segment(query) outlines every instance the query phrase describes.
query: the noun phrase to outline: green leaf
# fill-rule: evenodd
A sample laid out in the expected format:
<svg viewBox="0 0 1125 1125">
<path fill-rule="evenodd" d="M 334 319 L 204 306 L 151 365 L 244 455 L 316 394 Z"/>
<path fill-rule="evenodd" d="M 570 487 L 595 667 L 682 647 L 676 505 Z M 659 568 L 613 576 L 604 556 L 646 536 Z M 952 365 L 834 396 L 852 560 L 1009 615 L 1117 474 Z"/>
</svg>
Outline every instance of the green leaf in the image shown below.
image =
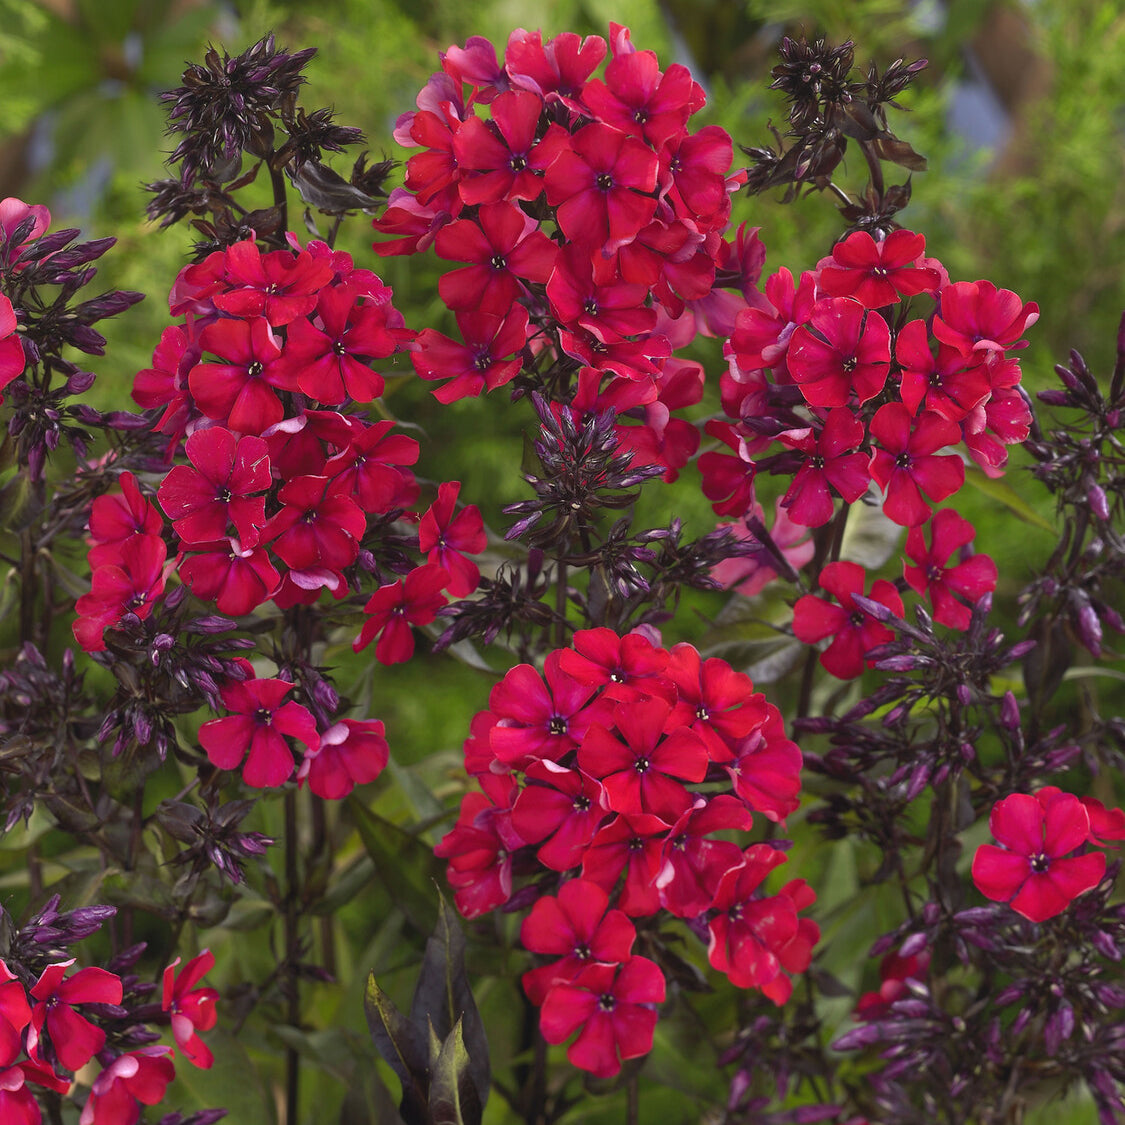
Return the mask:
<svg viewBox="0 0 1125 1125">
<path fill-rule="evenodd" d="M 468 982 L 465 967 L 465 941 L 455 911 L 440 893 L 440 912 L 434 932 L 427 942 L 423 963 L 412 1002 L 411 1019 L 417 1028 L 430 1027 L 441 1041 L 446 1041 L 456 1026 L 471 1060 L 470 1076 L 474 1084 L 478 1101 L 482 1107 L 487 1102 L 491 1081 L 487 1041 L 482 1021 Z"/>
<path fill-rule="evenodd" d="M 480 1125 L 484 1111 L 471 1074 L 471 1061 L 463 1039 L 461 1022 L 459 1019 L 443 1043 L 433 1070 L 430 1092 L 430 1111 L 434 1125 Z"/>
<path fill-rule="evenodd" d="M 887 518 L 879 507 L 862 504 L 855 504 L 850 507 L 840 552 L 841 559 L 857 563 L 870 571 L 882 567 L 896 551 L 902 535 L 902 528 Z"/>
<path fill-rule="evenodd" d="M 427 1107 L 429 1082 L 428 1053 L 421 1032 L 407 1017 L 403 1015 L 379 986 L 373 972 L 368 976 L 364 1004 L 366 1017 L 375 1047 L 402 1082 L 402 1097 L 399 1110 L 406 1125 L 432 1125 Z"/>
<path fill-rule="evenodd" d="M 414 836 L 370 810 L 353 796 L 347 801 L 363 844 L 374 862 L 376 879 L 383 884 L 409 921 L 422 934 L 432 933 L 437 917 L 434 886 L 442 873 L 440 865 L 429 846 Z"/>
<path fill-rule="evenodd" d="M 967 465 L 965 477 L 966 482 L 984 495 L 1001 503 L 1024 521 L 1053 535 L 1058 534 L 1058 529 L 1038 512 L 1019 495 L 1006 480 L 989 478 L 980 468 L 974 465 Z"/>
</svg>

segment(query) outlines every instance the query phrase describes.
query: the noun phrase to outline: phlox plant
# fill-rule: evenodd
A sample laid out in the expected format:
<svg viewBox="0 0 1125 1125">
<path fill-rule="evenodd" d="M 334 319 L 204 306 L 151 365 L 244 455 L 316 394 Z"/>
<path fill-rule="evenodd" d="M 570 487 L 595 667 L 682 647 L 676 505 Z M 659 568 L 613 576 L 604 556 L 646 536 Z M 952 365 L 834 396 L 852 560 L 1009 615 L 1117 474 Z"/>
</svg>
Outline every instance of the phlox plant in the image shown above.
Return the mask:
<svg viewBox="0 0 1125 1125">
<path fill-rule="evenodd" d="M 6 422 L 3 555 L 17 611 L 0 683 L 0 768 L 7 833 L 28 856 L 25 901 L 0 914 L 0 1120 L 26 1125 L 210 1125 L 257 1087 L 261 1120 L 440 1123 L 624 1121 L 971 1123 L 1031 1121 L 1073 1090 L 1103 1123 L 1125 1120 L 1124 908 L 1115 892 L 1125 823 L 1113 780 L 1125 757 L 1125 724 L 1086 690 L 1076 719 L 1069 686 L 1112 662 L 1125 567 L 1125 328 L 1107 381 L 1074 353 L 1037 405 L 1021 378 L 1039 307 L 986 279 L 951 279 L 935 247 L 901 220 L 923 160 L 888 124 L 924 61 L 854 72 L 854 45 L 784 38 L 771 86 L 787 99 L 788 130 L 738 160 L 731 136 L 696 119 L 707 101 L 700 83 L 611 23 L 608 38 L 528 31 L 451 46 L 392 132 L 404 161 L 331 167 L 363 134 L 300 102 L 313 50 L 286 51 L 269 35 L 235 57 L 214 47 L 166 95 L 173 176 L 150 186 L 149 218 L 201 236 L 168 289 L 168 321 L 121 409 L 103 413 L 80 401 L 105 342 L 92 325 L 140 300 L 139 293 L 82 294 L 113 239 L 81 243 L 39 204 L 0 202 L 0 385 Z M 424 422 L 474 397 L 524 430 L 523 494 L 492 528 L 496 501 L 431 474 Z M 480 677 L 457 765 L 433 788 L 397 762 L 387 667 L 417 662 L 423 706 L 442 707 L 441 671 L 457 659 Z M 818 261 L 786 263 L 765 228 L 733 223 L 736 198 L 781 188 L 788 202 L 824 193 L 839 206 L 841 233 Z M 1005 520 L 1044 519 L 1005 478 L 1055 494 L 1058 548 L 1020 592 L 987 553 Z M 380 263 L 420 255 L 438 261 L 442 320 L 411 324 Z M 374 228 L 367 256 L 336 247 L 343 223 Z M 225 1089 L 183 1080 L 226 1065 L 240 1076 Z M 336 988 L 355 1001 L 333 1026 L 322 998 Z M 848 146 L 867 183 L 840 182 Z M 396 1001 L 404 965 L 415 984 L 408 1012 Z M 1009 638 L 992 606 L 1011 595 Z M 654 509 L 685 513 L 648 527 Z"/>
</svg>

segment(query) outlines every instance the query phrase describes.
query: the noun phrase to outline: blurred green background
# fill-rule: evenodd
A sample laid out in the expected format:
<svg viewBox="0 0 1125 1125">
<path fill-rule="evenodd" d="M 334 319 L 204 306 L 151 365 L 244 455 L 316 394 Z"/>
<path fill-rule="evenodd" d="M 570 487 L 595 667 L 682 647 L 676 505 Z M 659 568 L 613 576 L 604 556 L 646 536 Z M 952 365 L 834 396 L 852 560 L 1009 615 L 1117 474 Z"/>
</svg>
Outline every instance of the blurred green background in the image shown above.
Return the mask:
<svg viewBox="0 0 1125 1125">
<path fill-rule="evenodd" d="M 310 109 L 331 105 L 341 123 L 364 129 L 373 159 L 402 156 L 389 135 L 448 45 L 482 34 L 501 47 L 514 27 L 606 34 L 610 20 L 630 26 L 634 43 L 689 66 L 708 90 L 709 106 L 691 124 L 718 123 L 746 146 L 768 141 L 767 120 L 785 121 L 782 99 L 767 90 L 777 39 L 785 33 L 856 40 L 858 63 L 927 57 L 931 65 L 904 99 L 912 113 L 895 115 L 891 128 L 929 158 L 929 171 L 914 176 L 912 203 L 902 217 L 958 280 L 989 279 L 1039 303 L 1042 315 L 1022 360 L 1032 390 L 1050 384 L 1052 367 L 1076 346 L 1097 373 L 1112 369 L 1118 321 L 1125 303 L 1125 118 L 1125 16 L 1116 0 L 919 0 L 664 0 L 320 0 L 316 3 L 190 0 L 0 0 L 0 195 L 49 204 L 55 226 L 81 226 L 87 238 L 115 234 L 119 245 L 103 259 L 97 287 L 143 290 L 149 299 L 108 327 L 109 346 L 90 399 L 100 408 L 128 408 L 132 375 L 145 366 L 168 318 L 165 295 L 192 242 L 185 226 L 162 232 L 144 219 L 144 183 L 163 177 L 168 141 L 157 93 L 178 85 L 185 62 L 199 58 L 209 41 L 236 54 L 271 29 L 290 49 L 317 46 L 301 102 Z M 389 821 L 418 824 L 451 803 L 461 785 L 457 766 L 470 715 L 485 706 L 491 679 L 445 659 L 422 657 L 406 667 L 374 670 L 343 642 L 324 662 L 342 666 L 341 688 L 387 724 L 395 765 L 377 787 L 376 806 Z M 305 1084 L 310 1120 L 339 1120 L 347 1089 L 370 1054 L 358 1005 L 358 983 L 372 965 L 389 986 L 412 979 L 389 886 L 342 912 L 340 986 L 310 989 L 309 1024 L 340 1029 L 306 1035 L 299 1048 L 321 1064 L 329 1081 Z M 500 507 L 526 495 L 518 476 L 523 416 L 482 399 L 437 409 L 425 386 L 405 385 L 390 402 L 396 414 L 423 426 L 420 476 L 463 481 L 462 498 L 480 504 L 490 527 L 502 534 Z M 775 197 L 738 198 L 734 218 L 758 226 L 769 253 L 766 270 L 809 268 L 828 251 L 842 223 L 827 197 L 782 206 Z M 245 1075 L 268 1073 L 275 1043 L 251 1030 L 238 1041 L 222 1039 L 221 1066 L 208 1075 L 186 1073 L 200 1104 L 231 1104 L 233 1121 L 256 1125 L 271 1098 Z M 339 244 L 391 284 L 409 326 L 444 326 L 450 319 L 438 300 L 433 258 L 375 260 L 366 221 L 346 223 Z M 970 514 L 1005 578 L 1001 593 L 1014 594 L 1055 544 L 1052 536 L 1026 523 L 1019 534 L 989 535 L 988 519 L 1003 509 L 979 496 Z M 691 467 L 673 492 L 652 489 L 644 511 L 655 526 L 676 511 L 698 535 L 714 522 Z M 207 935 L 226 983 L 263 976 L 270 950 L 248 946 L 233 923 Z M 725 599 L 701 598 L 669 639 L 698 634 Z M 696 1103 L 692 1076 L 683 1072 L 679 1102 L 660 1103 L 668 1122 Z M 855 965 L 875 932 L 868 917 L 840 950 Z M 829 884 L 856 887 L 855 857 L 840 851 Z M 511 994 L 488 983 L 480 1002 L 500 1024 Z M 716 380 L 723 366 L 718 342 L 703 340 L 697 353 Z M 339 863 L 356 869 L 355 886 L 371 886 L 359 842 Z M 852 191 L 862 190 L 866 170 L 857 155 L 837 178 Z M 1017 479 L 1019 454 L 1010 479 L 1046 513 L 1052 505 L 1037 485 Z M 658 1062 L 671 1069 L 686 1046 L 658 1036 Z M 620 1121 L 621 1103 L 612 1099 L 597 1111 Z M 237 920 L 253 926 L 253 904 L 247 899 Z"/>
</svg>

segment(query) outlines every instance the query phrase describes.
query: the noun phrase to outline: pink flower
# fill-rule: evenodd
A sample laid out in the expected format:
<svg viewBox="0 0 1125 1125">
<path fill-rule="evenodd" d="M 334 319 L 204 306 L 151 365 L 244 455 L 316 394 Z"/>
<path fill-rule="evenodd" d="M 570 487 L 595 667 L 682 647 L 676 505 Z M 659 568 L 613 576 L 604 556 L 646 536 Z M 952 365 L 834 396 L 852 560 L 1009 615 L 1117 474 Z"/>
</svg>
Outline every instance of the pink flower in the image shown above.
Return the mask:
<svg viewBox="0 0 1125 1125">
<path fill-rule="evenodd" d="M 904 575 L 908 584 L 919 593 L 929 592 L 936 622 L 961 630 L 968 629 L 971 617 L 971 607 L 985 594 L 995 590 L 998 577 L 996 564 L 988 555 L 980 554 L 973 555 L 951 566 L 945 566 L 953 552 L 971 543 L 975 534 L 973 526 L 952 509 L 940 509 L 931 522 L 931 545 L 927 550 L 921 527 L 910 528 L 906 543 L 906 553 L 915 566 L 904 565 Z M 970 603 L 965 605 L 958 597 Z"/>
<path fill-rule="evenodd" d="M 356 652 L 361 651 L 377 637 L 376 658 L 383 664 L 399 663 L 410 659 L 414 650 L 414 638 L 410 628 L 431 623 L 446 600 L 441 591 L 448 583 L 448 574 L 443 568 L 434 564 L 428 564 L 414 569 L 402 580 L 380 587 L 365 604 L 364 611 L 368 616 L 357 639 L 352 644 Z"/>
<path fill-rule="evenodd" d="M 343 719 L 321 734 L 319 749 L 306 754 L 298 773 L 298 782 L 308 781 L 311 791 L 323 799 L 338 800 L 348 795 L 357 784 L 365 784 L 376 779 L 387 765 L 389 758 L 389 748 L 384 735 L 384 725 L 381 721 Z"/>
<path fill-rule="evenodd" d="M 1105 873 L 1106 859 L 1101 852 L 1070 854 L 1087 842 L 1090 828 L 1089 816 L 1081 801 L 1075 795 L 1047 790 L 1034 795 L 1016 793 L 995 803 L 990 818 L 990 830 L 1002 847 L 989 844 L 980 845 L 973 859 L 972 876 L 976 886 L 986 898 L 1009 903 L 1013 909 L 1033 922 L 1041 922 L 1064 911 L 1073 900 L 1096 885 Z"/>
<path fill-rule="evenodd" d="M 188 1060 L 201 1069 L 209 1069 L 213 1063 L 213 1054 L 198 1036 L 197 1031 L 212 1029 L 217 1021 L 216 1003 L 220 997 L 218 991 L 210 987 L 194 988 L 214 966 L 215 958 L 209 950 L 205 950 L 186 964 L 178 977 L 175 971 L 180 962 L 179 956 L 166 968 L 163 976 L 162 1009 L 170 1014 L 172 1032 L 178 1046 Z"/>
<path fill-rule="evenodd" d="M 802 325 L 794 331 L 788 352 L 788 368 L 793 379 L 800 387 L 807 402 L 813 407 L 838 407 L 847 405 L 854 393 L 860 405 L 882 392 L 890 366 L 890 332 L 886 322 L 878 313 L 866 310 L 859 302 L 847 297 L 823 299 L 817 302 L 810 315 L 808 325 Z"/>
<path fill-rule="evenodd" d="M 777 436 L 781 443 L 806 455 L 782 501 L 793 521 L 807 527 L 818 527 L 828 522 L 835 512 L 835 494 L 851 505 L 866 492 L 870 479 L 869 456 L 856 451 L 865 438 L 863 423 L 845 407 L 829 410 L 823 425 L 818 432 L 811 428 L 785 431 Z"/>
<path fill-rule="evenodd" d="M 27 1050 L 29 1059 L 38 1066 L 47 1062 L 43 1052 L 43 1032 L 47 1033 L 54 1055 L 65 1068 L 78 1071 L 105 1045 L 106 1033 L 75 1010 L 75 1005 L 92 1003 L 117 1005 L 121 1003 L 123 992 L 121 978 L 97 966 L 85 968 L 64 979 L 66 970 L 75 963 L 73 959 L 50 965 L 44 969 L 30 993 L 36 1001 L 27 1035 Z"/>
<path fill-rule="evenodd" d="M 933 291 L 942 279 L 935 269 L 913 267 L 924 255 L 925 237 L 906 230 L 895 230 L 879 243 L 866 231 L 855 232 L 834 246 L 831 258 L 821 269 L 818 278 L 818 287 L 831 297 L 851 296 L 870 310 L 898 302 L 902 298 Z"/>
<path fill-rule="evenodd" d="M 437 499 L 423 515 L 419 524 L 419 550 L 427 554 L 428 561 L 445 569 L 449 577 L 448 591 L 456 598 L 465 598 L 475 589 L 479 581 L 479 571 L 475 563 L 465 557 L 464 553 L 477 554 L 485 550 L 487 541 L 481 516 L 475 505 L 467 505 L 454 514 L 461 482 L 445 482 L 439 485 Z"/>
<path fill-rule="evenodd" d="M 170 1056 L 172 1052 L 168 1046 L 148 1046 L 120 1055 L 98 1075 L 93 1084 L 78 1125 L 136 1125 L 141 1116 L 141 1104 L 156 1105 L 163 1099 L 167 1086 L 176 1075 Z"/>
</svg>

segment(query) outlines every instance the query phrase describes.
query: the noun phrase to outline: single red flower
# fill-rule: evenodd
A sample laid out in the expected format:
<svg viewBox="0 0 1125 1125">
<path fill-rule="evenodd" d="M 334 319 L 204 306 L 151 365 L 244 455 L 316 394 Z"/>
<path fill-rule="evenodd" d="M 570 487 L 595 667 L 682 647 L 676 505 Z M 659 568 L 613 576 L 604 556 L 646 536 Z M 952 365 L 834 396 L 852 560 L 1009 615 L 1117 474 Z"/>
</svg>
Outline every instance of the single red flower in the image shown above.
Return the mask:
<svg viewBox="0 0 1125 1125">
<path fill-rule="evenodd" d="M 596 883 L 608 892 L 612 892 L 624 872 L 625 881 L 616 905 L 631 918 L 655 915 L 661 907 L 656 881 L 663 862 L 663 844 L 670 830 L 670 823 L 648 812 L 628 815 L 619 815 L 599 829 L 583 857 L 582 877 Z"/>
<path fill-rule="evenodd" d="M 538 844 L 537 859 L 545 866 L 556 871 L 566 871 L 581 865 L 586 850 L 600 826 L 609 814 L 603 786 L 599 782 L 580 771 L 565 768 L 548 759 L 528 763 L 525 772 L 528 783 L 520 792 L 512 809 L 512 825 L 527 844 Z"/>
<path fill-rule="evenodd" d="M 0 1120 L 6 1125 L 42 1125 L 42 1115 L 38 1099 L 27 1083 L 35 1083 L 65 1095 L 71 1090 L 71 1081 L 56 1076 L 51 1069 L 25 1061 L 0 1072 Z"/>
<path fill-rule="evenodd" d="M 543 181 L 529 165 L 529 157 L 535 145 L 543 107 L 542 98 L 530 92 L 509 91 L 498 94 L 490 104 L 491 120 L 488 124 L 474 116 L 467 117 L 453 136 L 453 153 L 461 175 L 457 187 L 462 200 L 469 206 L 517 200 L 533 201 L 543 192 Z"/>
<path fill-rule="evenodd" d="M 723 765 L 730 776 L 736 793 L 749 809 L 761 813 L 774 822 L 782 821 L 798 808 L 801 783 L 800 773 L 803 761 L 801 752 L 796 743 L 786 737 L 782 716 L 778 708 L 772 704 L 767 704 L 765 721 L 734 747 L 735 759 Z"/>
<path fill-rule="evenodd" d="M 882 242 L 876 242 L 869 232 L 857 231 L 835 245 L 830 261 L 820 269 L 817 283 L 822 292 L 831 297 L 852 297 L 870 310 L 899 302 L 901 298 L 934 291 L 942 280 L 937 270 L 915 266 L 924 255 L 925 239 L 923 235 L 901 229 L 891 232 Z"/>
<path fill-rule="evenodd" d="M 159 537 L 165 524 L 155 506 L 141 493 L 136 477 L 130 472 L 123 472 L 119 479 L 121 491 L 97 497 L 92 505 L 89 523 L 90 536 L 94 543 L 87 555 L 90 567 L 95 568 L 108 563 L 118 565 L 138 547 L 140 537 L 148 536 Z"/>
<path fill-rule="evenodd" d="M 118 564 L 102 564 L 93 571 L 90 593 L 78 598 L 75 608 L 78 615 L 72 626 L 75 638 L 88 653 L 105 649 L 104 630 L 116 624 L 127 612 L 145 620 L 152 612 L 156 601 L 164 591 L 167 550 L 163 540 L 155 535 L 138 535 Z"/>
<path fill-rule="evenodd" d="M 201 600 L 214 602 L 221 613 L 237 617 L 248 613 L 269 599 L 278 589 L 282 577 L 270 560 L 269 552 L 261 547 L 244 549 L 236 539 L 228 539 L 224 542 L 203 546 L 211 547 L 183 557 L 178 567 L 178 578 Z"/>
<path fill-rule="evenodd" d="M 294 391 L 298 388 L 291 376 L 277 369 L 275 364 L 281 353 L 280 343 L 266 319 L 259 317 L 250 320 L 225 319 L 207 325 L 200 336 L 203 349 L 220 358 L 221 363 L 197 363 L 188 375 L 189 388 L 197 406 L 206 416 L 222 423 L 232 430 L 245 434 L 258 434 L 282 420 L 285 411 L 273 388 Z"/>
<path fill-rule="evenodd" d="M 448 583 L 448 574 L 437 564 L 426 564 L 411 571 L 405 578 L 381 587 L 373 593 L 364 608 L 367 618 L 358 637 L 352 644 L 356 652 L 363 651 L 377 636 L 376 659 L 387 665 L 409 660 L 414 650 L 414 638 L 410 627 L 430 624 L 446 601 L 442 591 Z"/>
<path fill-rule="evenodd" d="M 36 1001 L 27 1033 L 27 1051 L 29 1059 L 38 1066 L 50 1065 L 43 1052 L 43 1032 L 47 1033 L 54 1056 L 63 1066 L 72 1071 L 80 1070 L 105 1044 L 107 1034 L 76 1011 L 75 1006 L 89 1003 L 119 1005 L 124 994 L 120 977 L 101 968 L 91 967 L 81 969 L 69 977 L 65 977 L 66 970 L 75 963 L 72 959 L 46 967 L 31 990 L 31 997 Z"/>
<path fill-rule="evenodd" d="M 416 439 L 392 431 L 394 424 L 391 420 L 368 424 L 353 415 L 347 417 L 346 438 L 340 437 L 340 449 L 325 463 L 323 473 L 331 478 L 329 494 L 341 494 L 352 499 L 367 513 L 383 513 L 397 507 L 408 507 L 417 497 L 418 487 L 412 472 L 405 467 L 417 463 L 420 447 Z"/>
<path fill-rule="evenodd" d="M 367 526 L 366 517 L 355 501 L 340 492 L 332 492 L 330 478 L 322 476 L 301 476 L 290 480 L 277 493 L 283 508 L 266 522 L 261 541 L 270 542 L 272 551 L 290 567 L 298 571 L 318 567 L 339 571 L 356 561 L 359 545 Z"/>
<path fill-rule="evenodd" d="M 25 358 L 23 344 L 16 333 L 17 323 L 13 306 L 6 296 L 0 295 L 0 389 L 6 386 L 22 373 L 25 365 Z M 4 398 L 0 396 L 0 403 Z"/>
<path fill-rule="evenodd" d="M 973 859 L 972 875 L 975 885 L 988 899 L 1005 902 L 1032 922 L 1041 922 L 1064 911 L 1075 898 L 1096 886 L 1105 872 L 1106 858 L 1100 851 L 1069 855 L 1087 842 L 1090 827 L 1088 813 L 1080 800 L 1072 794 L 1057 792 L 1038 795 L 1015 793 L 995 803 L 990 816 L 990 830 L 1002 848 L 991 844 L 980 845 Z"/>
<path fill-rule="evenodd" d="M 171 1028 L 177 1045 L 188 1060 L 201 1069 L 209 1069 L 213 1064 L 213 1053 L 199 1037 L 197 1032 L 213 1029 L 217 1020 L 216 1004 L 219 998 L 218 990 L 208 987 L 195 987 L 214 966 L 216 957 L 208 950 L 204 951 L 189 961 L 177 976 L 176 968 L 180 963 L 179 956 L 165 969 L 162 982 L 162 1009 L 170 1014 Z"/>
<path fill-rule="evenodd" d="M 950 284 L 941 290 L 939 311 L 933 322 L 933 333 L 937 339 L 956 348 L 966 357 L 982 352 L 989 360 L 1000 357 L 1004 350 L 1024 346 L 1019 337 L 1040 318 L 1038 306 L 1035 302 L 1023 303 L 1016 293 L 1005 289 L 999 289 L 989 280 L 962 282 Z"/>
<path fill-rule="evenodd" d="M 604 688 L 601 698 L 621 702 L 638 700 L 654 694 L 672 700 L 675 695 L 663 674 L 669 659 L 668 651 L 657 647 L 642 633 L 634 632 L 621 636 L 610 629 L 602 628 L 576 631 L 572 640 L 573 648 L 560 650 L 559 660 L 561 669 L 580 683 Z"/>
<path fill-rule="evenodd" d="M 262 255 L 256 243 L 247 240 L 230 245 L 224 252 L 225 279 L 229 288 L 212 296 L 215 306 L 224 312 L 239 318 L 263 317 L 274 327 L 288 324 L 300 317 L 308 315 L 316 307 L 318 291 L 332 279 L 332 269 L 326 261 L 314 257 L 307 251 L 275 250 Z"/>
<path fill-rule="evenodd" d="M 992 391 L 992 383 L 986 366 L 975 354 L 967 360 L 958 349 L 939 342 L 936 359 L 930 348 L 930 338 L 926 322 L 913 319 L 901 329 L 896 340 L 895 356 L 902 369 L 900 391 L 902 400 L 912 414 L 917 414 L 922 407 L 948 420 L 958 422 L 988 399 Z"/>
<path fill-rule="evenodd" d="M 315 720 L 307 709 L 294 701 L 281 702 L 294 685 L 282 679 L 253 679 L 230 681 L 220 689 L 224 707 L 233 714 L 206 722 L 199 728 L 199 740 L 213 765 L 221 769 L 234 770 L 246 759 L 242 770 L 243 780 L 249 785 L 261 788 L 278 786 L 290 779 L 295 761 L 284 736 L 295 738 L 314 751 L 320 743 Z"/>
<path fill-rule="evenodd" d="M 428 381 L 451 379 L 431 393 L 444 404 L 492 390 L 512 380 L 520 370 L 529 317 L 527 309 L 517 303 L 504 316 L 484 311 L 473 312 L 461 311 L 455 315 L 465 343 L 459 343 L 431 329 L 425 329 L 419 333 L 411 359 L 419 376 Z"/>
<path fill-rule="evenodd" d="M 972 542 L 976 532 L 972 525 L 952 509 L 940 509 L 931 522 L 930 545 L 927 549 L 921 527 L 911 527 L 906 540 L 906 553 L 915 566 L 904 564 L 904 576 L 908 584 L 919 593 L 928 593 L 934 612 L 934 620 L 955 629 L 966 630 L 971 621 L 971 607 L 985 594 L 995 590 L 998 577 L 997 564 L 986 554 L 975 554 L 951 566 L 945 566 L 953 553 Z"/>
<path fill-rule="evenodd" d="M 812 428 L 784 431 L 776 437 L 781 443 L 807 455 L 781 501 L 793 521 L 807 527 L 818 527 L 828 522 L 835 512 L 834 491 L 849 504 L 855 503 L 866 491 L 870 482 L 869 455 L 857 451 L 865 436 L 864 424 L 847 408 L 837 408 L 829 411 L 819 432 Z"/>
<path fill-rule="evenodd" d="M 480 513 L 475 505 L 467 505 L 454 515 L 461 482 L 444 482 L 439 485 L 437 498 L 422 516 L 418 528 L 420 551 L 427 554 L 428 561 L 444 568 L 449 576 L 449 593 L 458 598 L 467 597 L 476 587 L 479 581 L 479 569 L 464 553 L 478 554 L 486 549 L 487 539 Z"/>
<path fill-rule="evenodd" d="M 163 1100 L 168 1084 L 175 1078 L 175 1068 L 171 1059 L 172 1049 L 166 1046 L 153 1045 L 139 1048 L 118 1056 L 95 1077 L 78 1125 L 137 1125 L 141 1115 L 141 1105 L 157 1105 Z"/>
<path fill-rule="evenodd" d="M 958 443 L 961 435 L 957 425 L 933 413 L 925 412 L 917 418 L 912 417 L 908 408 L 901 403 L 889 402 L 878 409 L 870 424 L 871 435 L 882 445 L 872 453 L 870 465 L 871 476 L 885 493 L 883 510 L 888 518 L 902 526 L 913 527 L 926 522 L 932 509 L 922 497 L 922 493 L 937 503 L 960 490 L 965 478 L 964 462 L 956 454 L 938 455 L 937 450 Z"/>
<path fill-rule="evenodd" d="M 646 286 L 626 284 L 616 278 L 611 284 L 598 284 L 595 280 L 590 255 L 582 246 L 570 243 L 560 252 L 546 288 L 552 312 L 560 324 L 572 332 L 588 331 L 603 343 L 616 343 L 628 336 L 636 336 L 649 333 L 656 323 L 656 310 L 644 306 L 649 292 Z"/>
<path fill-rule="evenodd" d="M 876 646 L 894 640 L 894 632 L 858 608 L 852 597 L 865 591 L 865 570 L 860 565 L 847 561 L 838 561 L 824 566 L 818 580 L 820 587 L 837 598 L 838 606 L 812 594 L 802 596 L 794 606 L 793 631 L 803 643 L 813 644 L 832 636 L 832 642 L 819 658 L 822 666 L 839 679 L 853 679 L 863 672 L 865 654 Z M 881 603 L 899 617 L 903 614 L 902 600 L 892 583 L 884 580 L 876 580 L 867 596 Z"/>
<path fill-rule="evenodd" d="M 0 1071 L 10 1067 L 23 1052 L 22 1031 L 31 1022 L 31 1009 L 24 986 L 8 968 L 4 961 L 0 959 Z"/>
<path fill-rule="evenodd" d="M 606 54 L 606 41 L 597 35 L 584 38 L 575 33 L 563 32 L 543 44 L 541 32 L 518 29 L 511 33 L 505 51 L 505 68 L 513 87 L 532 91 L 549 101 L 562 101 L 577 112 L 583 110 L 574 100 L 584 88 L 587 80 Z"/>
<path fill-rule="evenodd" d="M 611 1077 L 620 1071 L 621 1060 L 639 1057 L 651 1050 L 654 1030 L 658 1017 L 655 1006 L 665 999 L 665 979 L 658 965 L 643 957 L 633 956 L 622 965 L 594 963 L 581 970 L 572 982 L 552 985 L 544 999 L 540 1019 L 541 1032 L 549 1043 L 561 1043 L 576 1031 L 581 1032 L 568 1049 L 568 1058 L 572 1064 L 602 1078 Z"/>
<path fill-rule="evenodd" d="M 311 791 L 322 799 L 339 800 L 347 796 L 357 784 L 366 784 L 376 779 L 389 763 L 389 750 L 382 721 L 342 719 L 321 734 L 319 746 L 316 751 L 306 753 L 297 775 L 299 784 L 307 780 Z"/>
<path fill-rule="evenodd" d="M 806 401 L 813 407 L 841 407 L 847 405 L 853 394 L 860 405 L 877 396 L 883 389 L 890 368 L 890 330 L 885 320 L 876 312 L 866 310 L 856 299 L 841 297 L 818 300 L 807 322 L 794 331 L 787 355 L 788 370 L 794 382 L 798 384 Z"/>
</svg>

